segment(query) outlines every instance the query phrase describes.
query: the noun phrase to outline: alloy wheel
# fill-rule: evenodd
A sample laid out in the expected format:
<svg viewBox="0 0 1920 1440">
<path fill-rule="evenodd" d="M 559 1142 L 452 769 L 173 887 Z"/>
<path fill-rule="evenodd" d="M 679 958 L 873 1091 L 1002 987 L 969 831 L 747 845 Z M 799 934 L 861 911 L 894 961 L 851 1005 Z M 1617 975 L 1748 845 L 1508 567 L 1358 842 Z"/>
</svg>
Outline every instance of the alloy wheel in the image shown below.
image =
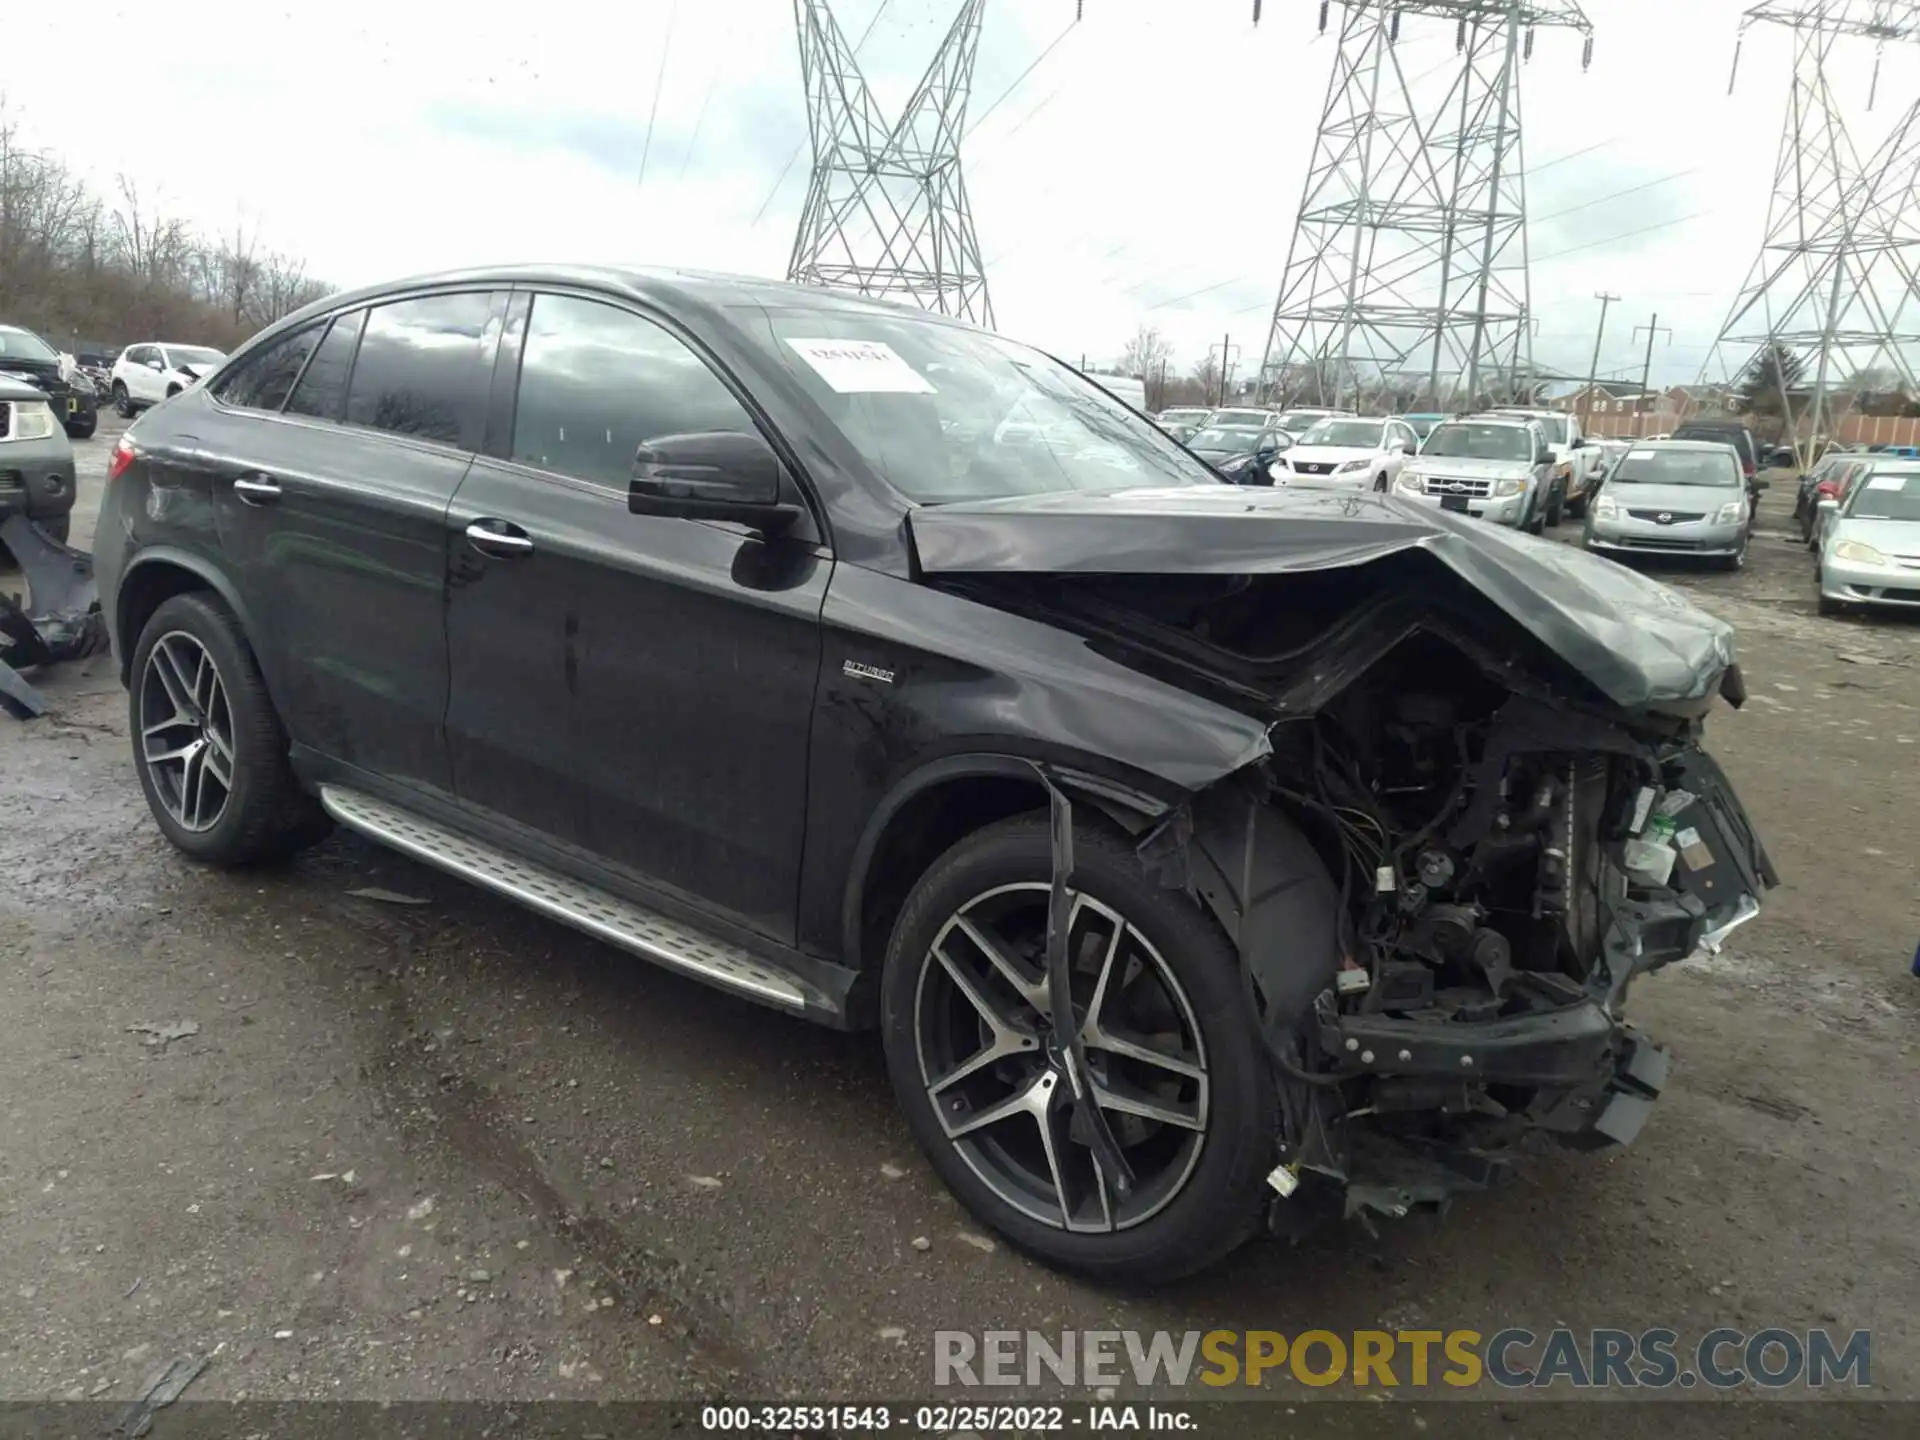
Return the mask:
<svg viewBox="0 0 1920 1440">
<path fill-rule="evenodd" d="M 234 771 L 233 722 L 226 690 L 212 656 L 198 639 L 184 631 L 170 631 L 151 646 L 140 680 L 140 752 L 159 802 L 174 821 L 188 831 L 205 832 L 219 823 L 230 801 Z"/>
<path fill-rule="evenodd" d="M 913 1001 L 920 1079 L 948 1142 L 999 1199 L 1033 1220 L 1073 1232 L 1113 1232 L 1141 1224 L 1174 1200 L 1192 1173 L 1207 1135 L 1209 1093 L 1205 1046 L 1190 1001 L 1172 969 L 1144 935 L 1115 909 L 1085 894 L 1073 894 L 1067 927 L 1075 1029 L 1087 1060 L 1087 1098 L 1075 1098 L 1064 1037 L 1052 1025 L 1044 959 L 1048 883 L 1024 882 L 988 890 L 960 907 L 941 927 L 921 970 Z M 1127 1195 L 1120 1195 L 1074 1118 L 1078 1105 L 1097 1103 L 1134 1179 Z"/>
</svg>

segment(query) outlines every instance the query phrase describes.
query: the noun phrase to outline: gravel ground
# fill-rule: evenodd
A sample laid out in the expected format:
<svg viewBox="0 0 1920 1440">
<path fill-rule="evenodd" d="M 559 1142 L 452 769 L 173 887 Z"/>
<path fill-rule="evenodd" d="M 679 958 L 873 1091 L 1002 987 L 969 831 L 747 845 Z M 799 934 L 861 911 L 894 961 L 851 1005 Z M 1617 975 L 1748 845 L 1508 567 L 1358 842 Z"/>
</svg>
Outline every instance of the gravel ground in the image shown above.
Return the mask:
<svg viewBox="0 0 1920 1440">
<path fill-rule="evenodd" d="M 123 694 L 107 659 L 42 678 L 56 713 L 29 725 L 0 722 L 0 1398 L 124 1398 L 172 1355 L 214 1355 L 190 1394 L 198 1400 L 927 1396 L 935 1328 L 1431 1328 L 1576 1325 L 1872 1328 L 1874 1389 L 1885 1398 L 1920 1399 L 1915 1044 L 1920 982 L 1906 973 L 1919 932 L 1920 627 L 1815 616 L 1811 557 L 1784 536 L 1791 487 L 1779 486 L 1746 573 L 1667 575 L 1738 626 L 1752 702 L 1712 721 L 1713 744 L 1765 834 L 1788 885 L 1717 961 L 1678 967 L 1636 988 L 1636 1017 L 1675 1049 L 1672 1087 L 1636 1146 L 1612 1157 L 1546 1159 L 1510 1188 L 1459 1202 L 1449 1217 L 1254 1247 L 1224 1273 L 1149 1295 L 1102 1291 L 1042 1270 L 986 1239 L 930 1176 L 891 1106 L 876 1044 L 785 1019 L 683 981 L 353 837 L 341 834 L 287 870 L 239 877 L 192 867 L 161 842 L 132 779 Z M 81 449 L 84 497 L 74 535 L 87 544 L 115 424 Z M 369 886 L 419 899 L 411 906 L 353 896 Z"/>
</svg>

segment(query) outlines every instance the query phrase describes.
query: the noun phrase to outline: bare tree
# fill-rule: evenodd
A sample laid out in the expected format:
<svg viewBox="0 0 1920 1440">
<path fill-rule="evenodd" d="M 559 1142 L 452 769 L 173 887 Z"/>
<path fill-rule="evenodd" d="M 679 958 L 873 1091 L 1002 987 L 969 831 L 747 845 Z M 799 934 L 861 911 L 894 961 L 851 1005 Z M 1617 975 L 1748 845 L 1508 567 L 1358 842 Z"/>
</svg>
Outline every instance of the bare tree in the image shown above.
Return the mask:
<svg viewBox="0 0 1920 1440">
<path fill-rule="evenodd" d="M 1141 379 L 1146 386 L 1149 410 L 1161 409 L 1165 402 L 1161 396 L 1172 355 L 1172 347 L 1159 329 L 1142 323 L 1122 351 L 1120 366 L 1123 372 Z"/>
<path fill-rule="evenodd" d="M 30 147 L 0 97 L 0 314 L 64 345 L 86 339 L 98 345 L 157 335 L 227 347 L 331 289 L 307 276 L 303 262 L 266 251 L 244 221 L 229 235 L 208 241 L 182 218 L 165 214 L 158 196 L 145 194 L 131 177 L 120 177 L 114 202 L 105 202 L 55 156 Z"/>
<path fill-rule="evenodd" d="M 1216 403 L 1221 377 L 1218 357 L 1211 351 L 1191 368 L 1190 378 L 1207 404 Z"/>
</svg>

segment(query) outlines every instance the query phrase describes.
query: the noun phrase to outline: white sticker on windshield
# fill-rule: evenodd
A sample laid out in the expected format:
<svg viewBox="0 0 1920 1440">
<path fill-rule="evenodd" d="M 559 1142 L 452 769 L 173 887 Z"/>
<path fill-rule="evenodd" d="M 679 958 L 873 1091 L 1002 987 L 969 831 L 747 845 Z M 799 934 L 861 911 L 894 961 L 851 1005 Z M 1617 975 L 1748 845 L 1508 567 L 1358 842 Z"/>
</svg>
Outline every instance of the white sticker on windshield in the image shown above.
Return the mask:
<svg viewBox="0 0 1920 1440">
<path fill-rule="evenodd" d="M 843 394 L 878 393 L 936 394 L 935 387 L 883 341 L 788 338 L 786 343 L 821 376 L 834 391 Z"/>
<path fill-rule="evenodd" d="M 1648 449 L 1632 450 L 1627 454 L 1626 458 L 1632 460 L 1643 460 L 1656 458 L 1657 452 Z"/>
<path fill-rule="evenodd" d="M 1904 490 L 1909 477 L 1904 475 L 1875 475 L 1868 478 L 1867 486 L 1868 490 Z"/>
</svg>

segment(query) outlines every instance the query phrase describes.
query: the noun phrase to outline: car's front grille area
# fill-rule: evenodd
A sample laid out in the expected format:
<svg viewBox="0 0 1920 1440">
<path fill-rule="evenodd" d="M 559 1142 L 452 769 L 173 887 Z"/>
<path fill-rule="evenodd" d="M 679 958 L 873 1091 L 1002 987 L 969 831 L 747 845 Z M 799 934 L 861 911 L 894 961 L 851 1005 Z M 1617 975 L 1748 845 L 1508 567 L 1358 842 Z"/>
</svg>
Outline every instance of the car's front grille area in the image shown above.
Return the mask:
<svg viewBox="0 0 1920 1440">
<path fill-rule="evenodd" d="M 1309 475 L 1327 475 L 1332 473 L 1335 469 L 1333 462 L 1289 462 L 1291 468 L 1297 473 Z"/>
<path fill-rule="evenodd" d="M 1473 499 L 1484 499 L 1491 495 L 1493 481 L 1483 478 L 1446 477 L 1430 475 L 1424 479 L 1424 493 L 1433 496 L 1458 496 Z"/>
<path fill-rule="evenodd" d="M 27 486 L 24 473 L 16 469 L 0 470 L 0 499 L 12 498 L 24 495 Z"/>
<path fill-rule="evenodd" d="M 1607 543 L 1630 548 L 1682 552 L 1698 551 L 1704 548 L 1714 548 L 1699 540 L 1672 538 L 1639 534 L 1608 537 Z"/>
<path fill-rule="evenodd" d="M 1680 524 L 1695 523 L 1706 519 L 1704 513 L 1675 512 L 1649 509 L 1631 509 L 1626 513 L 1634 519 L 1661 524 Z"/>
</svg>

